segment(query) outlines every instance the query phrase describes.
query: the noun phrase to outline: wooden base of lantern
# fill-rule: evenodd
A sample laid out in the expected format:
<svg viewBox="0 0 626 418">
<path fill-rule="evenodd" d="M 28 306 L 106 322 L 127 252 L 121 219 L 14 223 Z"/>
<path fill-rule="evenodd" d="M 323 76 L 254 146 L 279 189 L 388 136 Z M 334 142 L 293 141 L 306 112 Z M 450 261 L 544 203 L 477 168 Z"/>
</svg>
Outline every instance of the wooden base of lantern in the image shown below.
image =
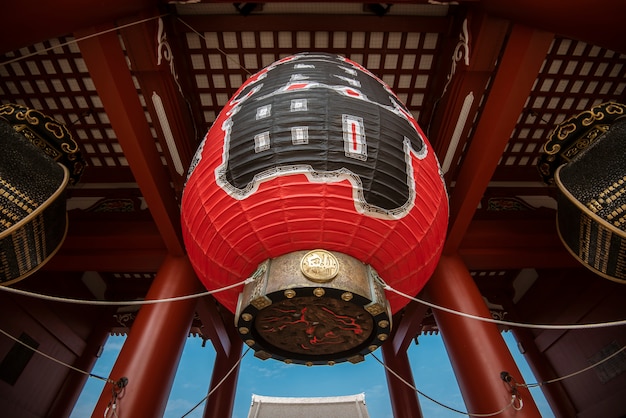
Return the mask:
<svg viewBox="0 0 626 418">
<path fill-rule="evenodd" d="M 328 365 L 348 361 L 355 363 L 363 361 L 365 355 L 377 349 L 389 336 L 391 329 L 391 313 L 384 295 L 384 289 L 376 273 L 372 268 L 345 254 L 320 250 L 294 252 L 263 262 L 255 274 L 253 282 L 247 284 L 240 295 L 235 320 L 239 335 L 246 344 L 255 350 L 255 356 L 262 359 L 272 358 L 289 363 L 311 365 Z"/>
</svg>

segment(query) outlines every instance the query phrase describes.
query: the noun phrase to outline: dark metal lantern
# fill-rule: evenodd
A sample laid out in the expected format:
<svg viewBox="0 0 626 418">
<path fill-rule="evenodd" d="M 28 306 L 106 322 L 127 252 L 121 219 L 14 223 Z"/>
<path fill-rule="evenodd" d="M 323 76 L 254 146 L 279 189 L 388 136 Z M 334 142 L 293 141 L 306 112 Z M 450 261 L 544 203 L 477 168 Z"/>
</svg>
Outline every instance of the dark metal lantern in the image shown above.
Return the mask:
<svg viewBox="0 0 626 418">
<path fill-rule="evenodd" d="M 609 102 L 594 107 L 559 124 L 544 147 L 539 166 L 544 181 L 555 184 L 559 189 L 557 219 L 558 233 L 567 250 L 580 262 L 598 275 L 620 283 L 626 283 L 626 158 L 626 105 Z"/>
<path fill-rule="evenodd" d="M 66 126 L 38 111 L 19 104 L 5 104 L 0 106 L 0 142 L 2 149 L 0 156 L 0 285 L 7 285 L 28 277 L 44 265 L 58 250 L 64 241 L 67 231 L 67 222 L 65 188 L 79 180 L 85 165 L 77 144 Z"/>
</svg>

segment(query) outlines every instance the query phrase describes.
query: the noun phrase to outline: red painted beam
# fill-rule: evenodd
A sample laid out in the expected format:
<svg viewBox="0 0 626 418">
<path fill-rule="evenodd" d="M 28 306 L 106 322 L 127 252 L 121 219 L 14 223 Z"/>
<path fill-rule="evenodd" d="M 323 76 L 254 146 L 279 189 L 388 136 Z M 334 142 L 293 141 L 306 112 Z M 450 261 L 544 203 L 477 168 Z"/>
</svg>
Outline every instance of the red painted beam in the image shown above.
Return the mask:
<svg viewBox="0 0 626 418">
<path fill-rule="evenodd" d="M 524 355 L 534 375 L 539 382 L 551 381 L 560 377 L 555 371 L 546 357 L 543 353 L 539 351 L 536 345 L 533 333 L 529 329 L 523 328 L 513 328 L 512 331 L 517 342 L 521 344 L 524 349 Z M 578 415 L 574 402 L 572 401 L 564 387 L 563 381 L 556 381 L 551 384 L 543 385 L 541 389 L 552 410 L 556 416 L 565 417 L 570 417 Z"/>
<path fill-rule="evenodd" d="M 70 218 L 68 234 L 63 244 L 57 253 L 42 269 L 49 271 L 90 271 L 113 272 L 156 272 L 167 253 L 167 249 L 155 224 L 150 220 L 105 221 L 99 220 L 79 220 Z"/>
<path fill-rule="evenodd" d="M 109 250 L 99 253 L 93 248 L 88 248 L 83 251 L 67 251 L 61 250 L 44 266 L 42 270 L 47 271 L 93 271 L 118 273 L 122 272 L 127 273 L 137 273 L 156 272 L 168 253 L 166 249 L 158 250 L 129 249 Z"/>
<path fill-rule="evenodd" d="M 394 329 L 391 341 L 385 343 L 392 346 L 394 355 L 406 352 L 413 338 L 421 332 L 422 328 L 422 321 L 428 309 L 427 305 L 412 301 L 405 308 L 401 317 L 398 322 L 393 324 Z M 394 317 L 394 322 L 397 320 Z"/>
<path fill-rule="evenodd" d="M 81 29 L 112 22 L 123 17 L 133 16 L 143 10 L 157 9 L 158 0 L 126 0 L 104 1 L 64 0 L 46 1 L 34 0 L 4 1 L 2 13 L 0 17 L 0 54 L 15 50 L 42 41 L 61 36 L 68 35 Z"/>
<path fill-rule="evenodd" d="M 49 271 L 92 271 L 115 272 L 156 272 L 168 252 L 155 224 L 150 220 L 112 221 L 79 220 L 70 218 L 68 236 L 59 251 L 42 269 Z M 540 220 L 474 220 L 469 226 L 460 245 L 459 254 L 471 270 L 501 270 L 525 268 L 561 268 L 580 267 L 579 263 L 567 252 L 557 235 L 555 221 L 551 219 Z"/>
<path fill-rule="evenodd" d="M 82 40 L 78 44 L 99 96 L 133 174 L 170 254 L 180 256 L 185 253 L 180 229 L 179 208 L 169 178 L 162 163 L 130 73 L 125 56 L 116 33 L 110 32 Z M 75 35 L 80 38 L 98 31 L 80 31 Z"/>
<path fill-rule="evenodd" d="M 505 1 L 497 0 L 481 0 L 480 5 L 487 13 L 525 25 L 552 32 L 570 38 L 611 49 L 626 54 L 626 39 L 623 35 L 623 26 L 626 13 L 626 2 L 613 0 L 509 0 Z"/>
<path fill-rule="evenodd" d="M 70 216 L 68 234 L 61 251 L 68 250 L 72 251 L 77 250 L 103 251 L 119 249 L 126 250 L 138 249 L 145 250 L 166 250 L 165 245 L 154 222 L 150 220 L 127 219 L 109 220 L 96 219 L 86 220 L 74 219 Z"/>
<path fill-rule="evenodd" d="M 169 173 L 178 194 L 182 191 L 187 171 L 200 139 L 196 134 L 185 99 L 178 78 L 186 77 L 175 64 L 174 58 L 182 59 L 184 57 L 175 57 L 170 44 L 171 40 L 167 36 L 163 19 L 153 19 L 137 25 L 130 26 L 120 30 L 133 73 L 137 80 L 144 95 L 147 107 L 168 163 Z"/>
<path fill-rule="evenodd" d="M 515 25 L 512 30 L 481 117 L 476 128 L 456 183 L 450 199 L 450 225 L 447 240 L 444 249 L 444 254 L 452 254 L 456 253 L 483 194 L 493 174 L 525 103 L 553 39 L 553 34 Z"/>
<path fill-rule="evenodd" d="M 551 251 L 543 251 L 539 248 L 533 249 L 517 249 L 497 248 L 493 247 L 489 249 L 459 249 L 459 254 L 470 270 L 511 270 L 527 268 L 573 268 L 581 266 L 565 249 L 561 249 L 555 248 Z"/>
<path fill-rule="evenodd" d="M 209 337 L 218 355 L 228 356 L 231 350 L 232 343 L 230 339 L 239 338 L 234 332 L 234 321 L 226 326 L 223 318 L 219 313 L 216 300 L 213 297 L 209 296 L 198 300 L 196 311 L 203 325 L 202 331 L 204 335 Z"/>
<path fill-rule="evenodd" d="M 269 15 L 250 15 L 245 17 L 237 15 L 216 15 L 210 16 L 188 15 L 179 16 L 184 23 L 176 22 L 182 30 L 189 31 L 188 25 L 199 32 L 212 31 L 220 32 L 225 31 L 327 31 L 348 30 L 361 31 L 365 28 L 374 28 L 378 31 L 388 31 L 409 32 L 418 30 L 424 32 L 443 33 L 448 29 L 450 18 L 444 17 L 405 16 L 393 15 L 381 17 L 370 15 L 350 15 L 348 19 L 346 15 L 336 15 L 330 14 L 316 15 L 302 14 L 284 15 L 275 14 Z"/>
<path fill-rule="evenodd" d="M 553 218 L 543 220 L 474 220 L 469 226 L 460 244 L 458 252 L 470 270 L 500 270 L 530 268 L 562 268 L 579 267 L 580 265 L 568 252 L 558 237 L 556 229 L 556 222 Z"/>
<path fill-rule="evenodd" d="M 502 49 L 510 25 L 507 21 L 490 17 L 480 13 L 470 12 L 461 30 L 455 53 L 455 72 L 449 75 L 451 79 L 438 107 L 442 110 L 436 112 L 430 130 L 430 139 L 442 165 L 448 160 L 448 152 L 452 153 L 450 168 L 443 167 L 446 171 L 445 179 L 448 183 L 456 174 L 456 164 L 464 148 L 467 137 L 480 103 L 480 98 L 484 95 Z M 461 116 L 466 98 L 471 105 L 467 110 L 467 116 L 463 127 Z M 459 144 L 451 144 L 456 129 L 462 129 L 458 137 Z M 463 27 L 467 27 L 467 34 L 463 32 Z M 448 150 L 453 146 L 455 150 Z M 468 65 L 464 65 L 467 59 Z"/>
</svg>

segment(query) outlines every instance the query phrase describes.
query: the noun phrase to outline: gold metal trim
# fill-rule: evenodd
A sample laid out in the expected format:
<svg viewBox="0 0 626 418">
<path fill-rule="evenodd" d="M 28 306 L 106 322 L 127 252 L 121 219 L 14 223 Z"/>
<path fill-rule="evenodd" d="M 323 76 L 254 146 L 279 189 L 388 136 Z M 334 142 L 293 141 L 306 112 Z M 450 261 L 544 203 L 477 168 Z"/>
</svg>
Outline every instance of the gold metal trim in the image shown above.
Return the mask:
<svg viewBox="0 0 626 418">
<path fill-rule="evenodd" d="M 616 227 L 604 219 L 592 212 L 586 205 L 582 203 L 575 197 L 570 193 L 560 179 L 560 171 L 566 165 L 561 165 L 563 166 L 558 167 L 556 171 L 554 176 L 555 182 L 561 193 L 571 202 L 586 215 L 590 218 L 595 222 L 601 225 L 606 229 L 607 229 L 621 237 L 626 239 L 626 232 Z"/>
<path fill-rule="evenodd" d="M 250 304 L 252 305 L 259 310 L 261 310 L 271 305 L 272 303 L 271 299 L 270 299 L 266 296 L 260 296 L 251 301 Z"/>
<path fill-rule="evenodd" d="M 65 166 L 58 164 L 64 170 L 64 177 L 61 184 L 57 189 L 54 194 L 50 196 L 47 200 L 31 213 L 20 221 L 15 224 L 10 228 L 0 233 L 0 239 L 4 239 L 9 237 L 36 217 L 40 215 L 64 192 L 65 188 L 69 182 L 69 171 Z M 66 211 L 65 216 L 65 228 L 62 236 L 59 241 L 58 245 L 37 265 L 18 277 L 0 283 L 0 286 L 6 286 L 17 282 L 35 273 L 47 263 L 51 258 L 55 256 L 63 244 L 67 235 L 68 229 L 68 217 Z"/>
<path fill-rule="evenodd" d="M 618 283 L 623 284 L 626 282 L 625 280 L 621 280 L 615 277 L 609 275 L 601 271 L 596 269 L 591 265 L 585 261 L 576 253 L 572 250 L 566 242 L 562 235 L 559 225 L 558 220 L 556 224 L 557 233 L 566 250 L 582 265 L 592 272 L 604 278 L 612 281 Z"/>
</svg>

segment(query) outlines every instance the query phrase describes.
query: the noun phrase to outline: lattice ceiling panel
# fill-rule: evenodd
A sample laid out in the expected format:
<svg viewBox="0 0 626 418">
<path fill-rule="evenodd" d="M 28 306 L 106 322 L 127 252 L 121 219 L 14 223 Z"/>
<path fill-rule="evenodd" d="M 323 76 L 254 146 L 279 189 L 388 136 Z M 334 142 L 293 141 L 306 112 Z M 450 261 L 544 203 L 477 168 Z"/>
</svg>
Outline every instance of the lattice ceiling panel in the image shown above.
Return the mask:
<svg viewBox="0 0 626 418">
<path fill-rule="evenodd" d="M 604 49 L 584 43 L 562 38 L 555 38 L 527 101 L 524 111 L 519 119 L 500 162 L 493 180 L 533 180 L 532 176 L 536 171 L 537 159 L 541 148 L 556 125 L 571 117 L 600 103 L 609 101 L 626 102 L 626 56 Z M 534 180 L 539 180 L 538 174 Z"/>
<path fill-rule="evenodd" d="M 0 99 L 2 103 L 15 103 L 39 110 L 46 114 L 67 125 L 79 144 L 84 157 L 88 166 L 83 181 L 92 182 L 107 182 L 120 178 L 116 175 L 106 175 L 102 169 L 112 168 L 128 168 L 128 164 L 116 137 L 81 54 L 78 46 L 72 37 L 63 37 L 50 40 L 6 54 L 0 58 L 0 62 L 10 62 L 5 65 L 0 65 Z M 149 122 L 148 110 L 144 107 Z"/>
<path fill-rule="evenodd" d="M 435 65 L 443 36 L 437 33 L 395 32 L 301 31 L 274 31 L 209 32 L 199 33 L 187 31 L 184 47 L 193 82 L 199 98 L 204 124 L 210 125 L 226 102 L 249 76 L 282 57 L 302 51 L 336 53 L 347 57 L 363 65 L 387 83 L 412 112 L 415 117 L 419 118 L 435 72 Z"/>
</svg>

